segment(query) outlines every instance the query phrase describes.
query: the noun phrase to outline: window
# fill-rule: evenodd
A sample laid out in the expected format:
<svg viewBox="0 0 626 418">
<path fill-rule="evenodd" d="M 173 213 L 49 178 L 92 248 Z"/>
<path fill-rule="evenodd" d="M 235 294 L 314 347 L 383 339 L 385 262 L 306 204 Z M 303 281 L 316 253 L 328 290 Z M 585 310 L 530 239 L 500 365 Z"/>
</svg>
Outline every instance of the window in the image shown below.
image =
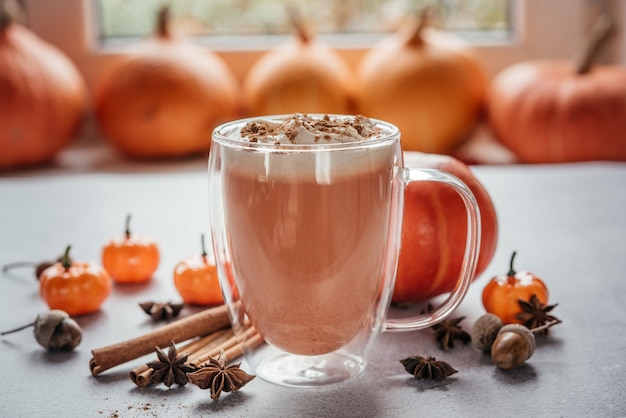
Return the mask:
<svg viewBox="0 0 626 418">
<path fill-rule="evenodd" d="M 506 32 L 509 28 L 509 0 L 319 0 L 314 2 L 301 0 L 286 1 L 282 0 L 189 0 L 169 2 L 177 23 L 189 33 L 200 36 L 285 34 L 290 32 L 289 11 L 299 13 L 315 26 L 316 31 L 323 33 L 374 33 L 391 31 L 403 20 L 408 13 L 428 7 L 432 10 L 434 24 L 455 31 L 495 31 Z M 114 0 L 98 0 L 99 33 L 103 39 L 125 36 L 143 36 L 150 32 L 156 12 L 163 2 L 159 0 L 123 1 Z"/>
<path fill-rule="evenodd" d="M 501 37 L 489 37 L 476 40 L 476 49 L 491 75 L 517 61 L 539 58 L 570 58 L 576 54 L 595 17 L 602 11 L 610 11 L 618 22 L 626 22 L 626 2 L 618 0 L 498 0 L 506 4 L 506 13 L 511 36 Z M 109 59 L 123 52 L 117 44 L 101 44 L 98 21 L 99 3 L 108 1 L 119 5 L 128 4 L 151 4 L 155 8 L 159 0 L 24 0 L 30 27 L 43 38 L 58 46 L 76 63 L 90 85 Z M 235 48 L 222 43 L 209 46 L 222 56 L 239 77 L 243 77 L 246 70 L 270 44 L 263 42 L 253 45 L 248 42 Z M 189 7 L 199 4 L 243 5 L 266 1 L 281 3 L 273 0 L 174 0 L 173 4 Z M 606 60 L 626 63 L 626 30 L 621 30 Z M 365 49 L 363 45 L 343 45 L 334 45 L 352 66 L 357 64 Z M 418 5 L 421 0 L 323 0 L 330 4 L 393 4 L 403 3 Z M 470 1 L 438 0 L 440 4 L 477 3 Z M 111 23 L 103 22 L 104 31 L 114 31 Z M 148 31 L 147 22 L 143 27 L 138 27 L 136 35 Z M 464 21 L 458 14 L 457 22 Z M 320 4 L 322 0 L 307 3 Z M 479 28 L 474 22 L 473 30 Z M 151 16 L 149 9 L 144 14 Z"/>
</svg>

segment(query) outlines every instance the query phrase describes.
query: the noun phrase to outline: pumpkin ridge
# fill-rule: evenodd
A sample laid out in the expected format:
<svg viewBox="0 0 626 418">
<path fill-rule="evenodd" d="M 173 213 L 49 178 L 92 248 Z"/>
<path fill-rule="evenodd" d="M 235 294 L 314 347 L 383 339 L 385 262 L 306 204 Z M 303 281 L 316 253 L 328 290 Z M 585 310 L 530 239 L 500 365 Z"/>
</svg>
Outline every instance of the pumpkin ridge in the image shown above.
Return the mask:
<svg viewBox="0 0 626 418">
<path fill-rule="evenodd" d="M 435 224 L 437 225 L 436 234 L 436 245 L 438 257 L 437 267 L 437 271 L 432 281 L 430 287 L 424 292 L 430 296 L 444 281 L 448 268 L 448 263 L 441 262 L 450 258 L 449 246 L 447 243 L 449 234 L 448 233 L 448 223 L 446 219 L 446 211 L 441 199 L 441 195 L 430 194 L 429 198 L 430 204 L 433 209 L 433 213 L 436 219 Z"/>
</svg>

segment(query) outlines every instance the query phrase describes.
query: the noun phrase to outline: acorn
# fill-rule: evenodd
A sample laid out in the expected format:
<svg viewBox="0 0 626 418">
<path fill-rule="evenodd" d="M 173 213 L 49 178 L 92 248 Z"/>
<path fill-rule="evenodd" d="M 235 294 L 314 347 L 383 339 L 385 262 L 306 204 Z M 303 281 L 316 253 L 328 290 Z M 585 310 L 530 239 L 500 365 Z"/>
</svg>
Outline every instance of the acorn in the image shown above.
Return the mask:
<svg viewBox="0 0 626 418">
<path fill-rule="evenodd" d="M 70 351 L 74 349 L 81 342 L 82 336 L 82 330 L 78 323 L 73 319 L 65 311 L 59 310 L 51 310 L 38 316 L 34 322 L 28 324 L 15 329 L 0 333 L 2 336 L 34 326 L 34 332 L 35 338 L 39 344 L 48 350 L 53 351 L 53 350 Z"/>
<path fill-rule="evenodd" d="M 526 360 L 530 358 L 534 351 L 536 342 L 534 334 L 526 327 L 520 324 L 509 324 L 502 327 L 499 331 L 491 347 L 491 357 L 494 364 L 499 368 L 503 370 L 508 370 L 516 368 L 524 364 Z"/>
<path fill-rule="evenodd" d="M 503 326 L 502 320 L 496 315 L 489 313 L 487 313 L 478 318 L 474 323 L 471 330 L 471 340 L 474 347 L 482 352 L 489 353 L 491 350 L 492 345 L 496 338 L 500 330 Z"/>
</svg>

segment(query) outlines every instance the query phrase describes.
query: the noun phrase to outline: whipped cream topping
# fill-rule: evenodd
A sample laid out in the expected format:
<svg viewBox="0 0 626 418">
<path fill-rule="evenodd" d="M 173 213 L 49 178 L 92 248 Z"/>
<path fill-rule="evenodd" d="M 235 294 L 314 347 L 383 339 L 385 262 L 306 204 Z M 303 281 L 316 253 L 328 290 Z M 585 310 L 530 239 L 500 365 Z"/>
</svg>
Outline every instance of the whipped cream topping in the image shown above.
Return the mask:
<svg viewBox="0 0 626 418">
<path fill-rule="evenodd" d="M 326 115 L 317 117 L 301 114 L 295 114 L 281 119 L 259 119 L 248 122 L 241 130 L 241 137 L 243 141 L 276 144 L 295 145 L 308 145 L 322 143 L 338 143 L 357 142 L 382 136 L 385 134 L 372 120 L 360 115 L 347 117 L 338 117 Z"/>
</svg>

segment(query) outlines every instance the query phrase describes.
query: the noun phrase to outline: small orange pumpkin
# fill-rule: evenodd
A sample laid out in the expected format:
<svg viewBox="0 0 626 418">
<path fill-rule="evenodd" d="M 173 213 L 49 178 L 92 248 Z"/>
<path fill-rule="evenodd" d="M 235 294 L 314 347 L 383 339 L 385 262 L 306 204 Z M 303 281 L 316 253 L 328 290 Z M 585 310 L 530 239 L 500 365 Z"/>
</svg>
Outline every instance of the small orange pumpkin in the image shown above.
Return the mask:
<svg viewBox="0 0 626 418">
<path fill-rule="evenodd" d="M 130 214 L 126 219 L 126 227 L 124 236 L 111 239 L 104 244 L 102 252 L 102 264 L 104 268 L 111 276 L 114 281 L 118 283 L 143 283 L 151 280 L 153 273 L 157 270 L 160 260 L 160 254 L 157 243 L 150 237 L 135 233 L 131 233 L 129 225 L 130 223 Z"/>
<path fill-rule="evenodd" d="M 464 41 L 452 35 L 426 27 L 427 17 L 423 12 L 419 19 L 410 23 L 395 34 L 383 40 L 366 53 L 357 70 L 358 90 L 357 111 L 365 116 L 385 120 L 398 126 L 402 134 L 402 146 L 405 151 L 417 151 L 441 154 L 450 154 L 454 148 L 464 142 L 481 118 L 487 84 L 487 78 L 481 64 Z"/>
<path fill-rule="evenodd" d="M 0 5 L 0 169 L 4 169 L 44 163 L 50 161 L 76 134 L 86 107 L 86 89 L 82 77 L 73 64 L 60 50 L 39 38 L 27 28 L 18 23 L 18 10 L 10 10 L 11 1 L 2 1 Z"/>
<path fill-rule="evenodd" d="M 296 36 L 289 42 L 268 52 L 257 61 L 248 72 L 244 81 L 243 90 L 245 110 L 249 116 L 301 113 L 351 113 L 354 90 L 352 73 L 346 63 L 330 48 L 314 39 L 300 19 L 294 16 L 293 20 L 296 30 Z"/>
<path fill-rule="evenodd" d="M 204 235 L 203 234 L 201 240 L 202 250 L 202 254 L 191 256 L 177 264 L 174 269 L 174 284 L 181 297 L 186 304 L 195 305 L 206 305 L 223 304 L 224 302 L 218 277 L 216 265 L 209 257 L 205 247 Z"/>
<path fill-rule="evenodd" d="M 517 316 L 523 311 L 519 301 L 530 301 L 533 295 L 543 304 L 547 304 L 549 292 L 545 283 L 542 279 L 527 271 L 516 272 L 513 267 L 516 252 L 513 252 L 510 261 L 510 267 L 507 274 L 493 277 L 487 284 L 483 290 L 482 297 L 482 301 L 486 311 L 499 317 L 504 324 L 517 323 L 522 324 L 525 322 Z"/>
<path fill-rule="evenodd" d="M 70 246 L 68 246 L 61 261 L 52 265 L 43 271 L 40 276 L 40 295 L 51 309 L 60 309 L 71 315 L 78 315 L 90 313 L 97 311 L 108 297 L 111 291 L 111 278 L 103 268 L 93 263 L 71 261 L 69 257 Z"/>
<path fill-rule="evenodd" d="M 599 22 L 587 53 L 576 67 L 566 60 L 547 60 L 527 61 L 512 65 L 498 74 L 493 80 L 488 98 L 488 120 L 495 137 L 525 163 L 552 163 L 594 160 L 615 160 L 626 161 L 626 66 L 592 66 L 593 57 L 611 32 L 612 24 L 604 19 Z"/>
<path fill-rule="evenodd" d="M 169 9 L 164 8 L 159 11 L 156 34 L 134 47 L 97 80 L 95 91 L 95 113 L 100 127 L 107 139 L 128 156 L 138 158 L 172 158 L 210 150 L 211 132 L 218 123 L 235 117 L 239 111 L 237 81 L 228 67 L 215 55 L 191 44 L 174 35 L 170 27 Z"/>
</svg>

